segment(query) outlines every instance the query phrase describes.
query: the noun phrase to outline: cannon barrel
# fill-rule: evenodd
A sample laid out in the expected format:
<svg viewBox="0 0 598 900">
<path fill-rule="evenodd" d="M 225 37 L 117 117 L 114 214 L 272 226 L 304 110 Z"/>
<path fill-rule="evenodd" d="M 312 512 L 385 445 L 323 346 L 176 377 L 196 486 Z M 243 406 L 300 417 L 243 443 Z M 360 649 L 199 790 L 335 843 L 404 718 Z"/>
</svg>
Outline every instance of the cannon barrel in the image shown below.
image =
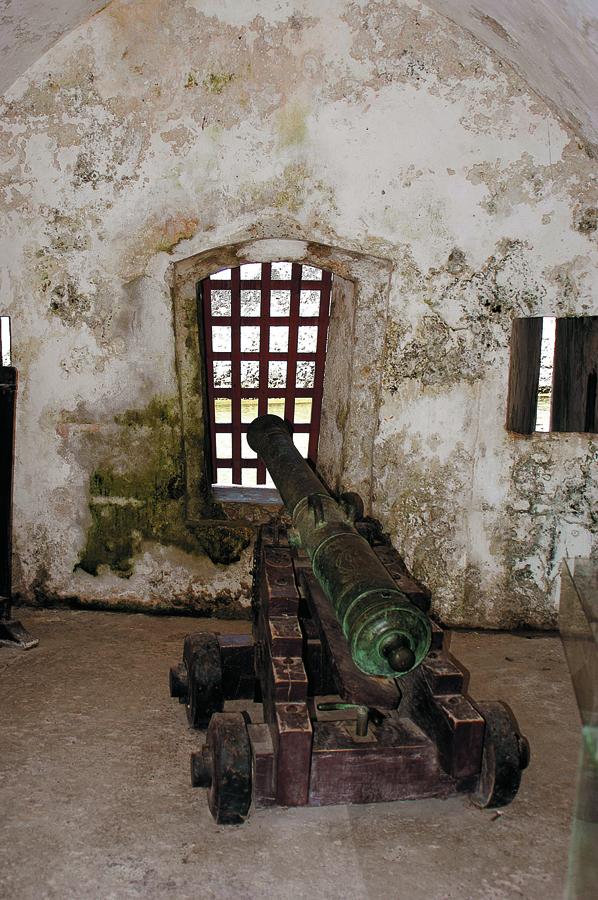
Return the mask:
<svg viewBox="0 0 598 900">
<path fill-rule="evenodd" d="M 311 561 L 314 573 L 330 602 L 341 625 L 355 663 L 364 672 L 371 675 L 394 677 L 404 674 L 421 663 L 428 652 L 431 640 L 430 624 L 427 618 L 398 587 L 367 541 L 359 534 L 343 510 L 331 496 L 293 444 L 289 425 L 274 414 L 255 418 L 249 427 L 247 437 L 249 445 L 263 460 L 280 494 L 301 542 Z"/>
</svg>

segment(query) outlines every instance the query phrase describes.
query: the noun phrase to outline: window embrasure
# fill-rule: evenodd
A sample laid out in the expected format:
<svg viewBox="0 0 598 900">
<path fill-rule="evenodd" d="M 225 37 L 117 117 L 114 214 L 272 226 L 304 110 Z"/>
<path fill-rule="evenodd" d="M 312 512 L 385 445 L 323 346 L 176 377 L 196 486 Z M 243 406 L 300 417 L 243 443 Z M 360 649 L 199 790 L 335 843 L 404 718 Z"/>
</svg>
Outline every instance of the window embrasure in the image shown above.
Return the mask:
<svg viewBox="0 0 598 900">
<path fill-rule="evenodd" d="M 514 320 L 512 330 L 507 425 L 508 430 L 522 434 L 530 434 L 536 431 L 597 433 L 598 429 L 598 403 L 597 386 L 598 364 L 598 316 L 560 318 L 548 317 L 523 318 Z"/>
<path fill-rule="evenodd" d="M 303 456 L 315 464 L 317 455 L 332 281 L 331 273 L 312 266 L 286 262 L 246 264 L 217 272 L 200 282 L 200 291 L 211 447 L 212 480 L 217 488 L 227 485 L 267 486 L 272 484 L 264 465 L 247 444 L 246 434 L 249 423 L 258 415 L 269 413 L 281 416 L 292 424 L 295 444 Z"/>
</svg>

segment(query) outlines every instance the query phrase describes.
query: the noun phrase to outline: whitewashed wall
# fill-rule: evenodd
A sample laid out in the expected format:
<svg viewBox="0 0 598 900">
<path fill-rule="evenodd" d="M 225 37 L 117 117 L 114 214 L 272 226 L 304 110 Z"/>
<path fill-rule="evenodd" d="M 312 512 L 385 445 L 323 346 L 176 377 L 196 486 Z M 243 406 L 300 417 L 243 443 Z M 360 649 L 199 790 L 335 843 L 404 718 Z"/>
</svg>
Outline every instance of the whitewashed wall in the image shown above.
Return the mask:
<svg viewBox="0 0 598 900">
<path fill-rule="evenodd" d="M 598 202 L 596 161 L 516 74 L 467 33 L 416 3 L 271 0 L 255 5 L 205 0 L 114 2 L 40 58 L 6 93 L 2 111 L 2 243 L 0 251 L 2 311 L 14 316 L 15 361 L 21 371 L 15 523 L 17 586 L 25 597 L 75 602 L 210 607 L 216 594 L 234 607 L 248 595 L 248 551 L 236 567 L 215 564 L 170 530 L 128 535 L 126 572 L 100 565 L 97 576 L 76 567 L 88 545 L 99 473 L 109 470 L 127 486 L 159 434 L 155 472 L 176 457 L 177 395 L 170 286 L 174 262 L 211 249 L 266 237 L 310 241 L 380 259 L 391 267 L 384 340 L 359 367 L 351 437 L 357 443 L 360 419 L 377 422 L 373 456 L 347 475 L 345 487 L 368 480 L 374 509 L 407 559 L 435 592 L 437 611 L 449 622 L 496 626 L 553 624 L 555 580 L 561 555 L 595 552 L 596 442 L 586 435 L 546 435 L 515 439 L 504 431 L 510 321 L 514 315 L 598 314 L 596 231 L 587 228 Z M 379 411 L 363 400 L 367 380 L 381 384 Z M 361 320 L 367 329 L 367 292 L 361 291 Z M 324 434 L 322 466 L 331 466 Z"/>
</svg>

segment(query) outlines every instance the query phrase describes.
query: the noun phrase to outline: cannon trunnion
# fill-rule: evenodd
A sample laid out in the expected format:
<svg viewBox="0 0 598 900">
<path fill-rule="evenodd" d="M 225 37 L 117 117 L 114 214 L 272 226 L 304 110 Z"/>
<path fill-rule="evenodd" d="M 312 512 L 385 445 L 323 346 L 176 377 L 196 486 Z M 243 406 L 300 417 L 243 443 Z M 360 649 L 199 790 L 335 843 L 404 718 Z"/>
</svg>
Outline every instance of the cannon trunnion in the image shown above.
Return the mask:
<svg viewBox="0 0 598 900">
<path fill-rule="evenodd" d="M 286 529 L 276 523 L 261 527 L 255 550 L 253 635 L 197 633 L 186 636 L 181 663 L 170 670 L 170 692 L 185 706 L 190 726 L 207 730 L 203 744 L 191 757 L 191 784 L 206 788 L 209 807 L 216 821 L 225 825 L 243 823 L 251 807 L 322 805 L 440 797 L 464 793 L 480 807 L 503 806 L 514 798 L 530 752 L 509 709 L 500 702 L 476 703 L 465 694 L 464 673 L 444 648 L 442 630 L 430 622 L 430 647 L 421 663 L 400 678 L 366 674 L 357 666 L 342 625 L 304 550 L 290 544 Z M 426 611 L 431 596 L 410 574 L 399 555 L 370 522 L 355 522 L 355 531 L 365 540 L 395 587 L 414 609 Z"/>
</svg>

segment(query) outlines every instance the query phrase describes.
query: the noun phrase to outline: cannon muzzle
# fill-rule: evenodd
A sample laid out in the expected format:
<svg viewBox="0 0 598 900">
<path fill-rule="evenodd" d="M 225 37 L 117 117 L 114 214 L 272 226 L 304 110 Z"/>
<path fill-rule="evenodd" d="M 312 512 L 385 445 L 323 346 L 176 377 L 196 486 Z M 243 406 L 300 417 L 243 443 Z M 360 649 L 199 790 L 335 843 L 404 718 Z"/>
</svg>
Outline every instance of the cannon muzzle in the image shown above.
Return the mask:
<svg viewBox="0 0 598 900">
<path fill-rule="evenodd" d="M 322 483 L 294 446 L 290 429 L 285 421 L 275 415 L 266 415 L 257 418 L 250 424 L 247 435 L 248 444 L 263 460 L 282 498 L 303 547 L 311 560 L 313 571 L 330 602 L 341 625 L 355 663 L 366 674 L 393 677 L 404 674 L 419 665 L 428 653 L 431 640 L 431 631 L 428 619 L 397 586 L 366 540 L 357 531 L 343 510 L 330 495 Z"/>
</svg>

